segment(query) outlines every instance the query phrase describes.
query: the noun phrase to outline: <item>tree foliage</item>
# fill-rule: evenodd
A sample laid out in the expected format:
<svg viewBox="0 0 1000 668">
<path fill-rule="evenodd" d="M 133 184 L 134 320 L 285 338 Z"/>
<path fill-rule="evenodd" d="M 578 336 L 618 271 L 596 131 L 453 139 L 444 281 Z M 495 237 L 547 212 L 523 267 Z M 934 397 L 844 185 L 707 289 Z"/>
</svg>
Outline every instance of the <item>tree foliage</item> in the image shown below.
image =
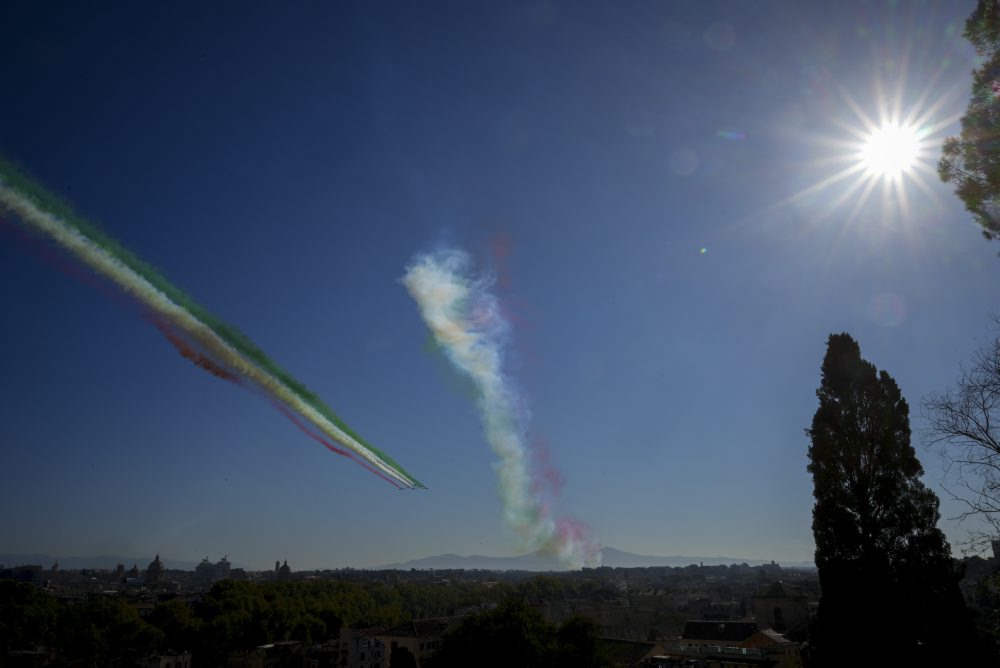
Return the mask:
<svg viewBox="0 0 1000 668">
<path fill-rule="evenodd" d="M 359 628 L 396 625 L 414 618 L 453 615 L 458 608 L 500 600 L 512 594 L 512 587 L 457 583 L 447 587 L 406 583 L 390 586 L 376 582 L 360 583 L 330 580 L 250 583 L 229 580 L 216 583 L 195 605 L 180 598 L 158 601 L 148 619 L 139 618 L 136 606 L 125 596 L 93 595 L 82 602 L 60 602 L 48 593 L 24 582 L 0 581 L 0 666 L 9 651 L 45 646 L 54 649 L 61 661 L 82 665 L 107 665 L 115 662 L 128 664 L 158 651 L 163 653 L 191 651 L 198 665 L 225 665 L 227 652 L 247 650 L 266 643 L 293 639 L 315 644 L 336 636 L 342 627 Z"/>
<path fill-rule="evenodd" d="M 59 611 L 54 600 L 46 594 L 27 584 L 11 581 L 0 581 L 0 656 L 6 656 L 6 652 L 10 650 L 32 649 L 36 645 L 51 646 L 56 636 Z"/>
<path fill-rule="evenodd" d="M 55 647 L 61 657 L 75 659 L 85 665 L 105 665 L 134 662 L 156 651 L 164 636 L 160 630 L 141 619 L 136 608 L 121 598 L 98 595 L 89 598 L 86 602 L 65 607 L 61 612 L 60 629 L 56 639 Z"/>
<path fill-rule="evenodd" d="M 162 640 L 163 634 L 155 627 L 142 620 L 135 608 L 119 598 L 93 596 L 83 601 L 61 606 L 48 594 L 27 583 L 0 581 L 0 665 L 11 650 L 29 650 L 41 646 L 55 649 L 63 662 L 73 665 L 96 666 L 122 662 L 129 664 L 155 650 Z"/>
<path fill-rule="evenodd" d="M 823 592 L 816 642 L 825 665 L 848 665 L 856 643 L 869 642 L 876 656 L 895 665 L 933 657 L 955 659 L 955 643 L 961 641 L 960 647 L 974 647 L 973 629 L 958 588 L 960 574 L 943 533 L 937 527 L 939 516 L 937 496 L 918 479 L 924 471 L 910 442 L 909 408 L 893 378 L 861 357 L 859 345 L 847 334 L 830 335 L 818 392 L 819 404 L 810 429 L 809 466 L 814 484 L 813 532 L 816 544 L 816 560 Z"/>
<path fill-rule="evenodd" d="M 976 8 L 967 20 L 964 34 L 984 59 L 982 65 L 973 72 L 970 100 L 965 115 L 961 118 L 961 136 L 947 138 L 944 142 L 938 168 L 940 179 L 955 184 L 955 190 L 982 229 L 984 236 L 989 239 L 1000 238 L 1000 0 L 979 0 Z"/>
<path fill-rule="evenodd" d="M 539 612 L 515 598 L 505 602 L 496 609 L 469 616 L 445 635 L 440 650 L 425 663 L 430 668 L 450 668 L 462 666 L 480 666 L 484 668 L 515 666 L 530 667 L 603 668 L 611 665 L 600 643 L 598 626 L 591 620 L 580 617 L 571 618 L 558 628 L 546 621 Z"/>
</svg>

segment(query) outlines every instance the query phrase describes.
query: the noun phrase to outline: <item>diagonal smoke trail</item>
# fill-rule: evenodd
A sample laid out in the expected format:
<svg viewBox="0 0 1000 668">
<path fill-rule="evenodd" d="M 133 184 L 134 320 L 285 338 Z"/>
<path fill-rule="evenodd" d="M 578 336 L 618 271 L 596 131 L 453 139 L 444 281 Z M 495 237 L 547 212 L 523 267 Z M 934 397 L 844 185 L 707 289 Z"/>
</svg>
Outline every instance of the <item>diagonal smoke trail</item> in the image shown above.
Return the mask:
<svg viewBox="0 0 1000 668">
<path fill-rule="evenodd" d="M 487 440 L 499 459 L 495 466 L 499 480 L 498 487 L 503 506 L 503 519 L 527 549 L 553 553 L 566 563 L 575 567 L 598 565 L 600 556 L 597 543 L 591 538 L 586 528 L 570 520 L 552 518 L 538 491 L 533 478 L 525 428 L 526 412 L 516 389 L 503 373 L 503 350 L 509 335 L 509 325 L 502 316 L 496 298 L 489 292 L 490 280 L 470 278 L 470 258 L 461 250 L 447 249 L 433 253 L 417 255 L 401 280 L 418 304 L 423 318 L 453 364 L 472 379 L 478 390 L 478 404 Z"/>
<path fill-rule="evenodd" d="M 237 331 L 198 305 L 154 270 L 117 243 L 74 215 L 66 206 L 4 161 L 0 160 L 0 212 L 10 213 L 30 229 L 41 233 L 95 272 L 111 281 L 155 316 L 156 324 L 181 353 L 199 366 L 222 378 L 235 378 L 266 393 L 269 397 L 309 423 L 324 437 L 342 444 L 362 464 L 399 487 L 413 488 L 424 486 L 389 457 L 366 442 L 337 417 L 326 405 Z M 330 443 L 323 443 L 337 452 Z"/>
</svg>

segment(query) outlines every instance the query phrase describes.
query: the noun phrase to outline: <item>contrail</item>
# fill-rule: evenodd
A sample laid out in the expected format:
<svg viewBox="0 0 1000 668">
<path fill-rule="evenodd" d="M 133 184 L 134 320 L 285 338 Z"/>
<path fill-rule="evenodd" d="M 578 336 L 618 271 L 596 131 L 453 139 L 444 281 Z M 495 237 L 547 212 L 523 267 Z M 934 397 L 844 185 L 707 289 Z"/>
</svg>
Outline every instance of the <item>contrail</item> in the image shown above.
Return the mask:
<svg viewBox="0 0 1000 668">
<path fill-rule="evenodd" d="M 599 547 L 585 527 L 571 520 L 553 518 L 535 486 L 526 434 L 526 411 L 515 387 L 505 375 L 502 366 L 504 348 L 509 335 L 509 324 L 502 315 L 496 297 L 489 291 L 491 280 L 470 277 L 471 261 L 466 253 L 454 248 L 415 256 L 402 281 L 419 306 L 423 318 L 453 364 L 472 379 L 478 391 L 478 405 L 486 437 L 499 460 L 495 466 L 505 522 L 526 548 L 556 554 L 563 562 L 575 567 L 600 565 Z"/>
<path fill-rule="evenodd" d="M 148 312 L 150 319 L 182 354 L 200 367 L 221 378 L 262 391 L 301 428 L 335 452 L 349 456 L 400 488 L 425 487 L 390 458 L 357 435 L 316 396 L 270 359 L 247 338 L 197 304 L 152 268 L 119 244 L 76 215 L 66 206 L 7 162 L 0 159 L 0 212 L 10 213 L 30 229 L 39 232 L 93 271 L 109 280 L 134 299 Z M 346 451 L 332 445 L 331 440 L 343 445 Z"/>
</svg>

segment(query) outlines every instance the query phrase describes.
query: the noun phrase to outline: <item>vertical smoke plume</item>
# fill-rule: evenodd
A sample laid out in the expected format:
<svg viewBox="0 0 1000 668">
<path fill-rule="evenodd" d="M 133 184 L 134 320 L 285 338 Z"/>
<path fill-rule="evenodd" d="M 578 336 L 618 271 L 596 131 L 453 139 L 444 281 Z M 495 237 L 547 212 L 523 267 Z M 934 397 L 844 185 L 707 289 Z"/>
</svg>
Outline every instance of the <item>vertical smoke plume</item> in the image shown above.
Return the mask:
<svg viewBox="0 0 1000 668">
<path fill-rule="evenodd" d="M 478 391 L 477 401 L 487 441 L 499 459 L 495 464 L 505 524 L 518 536 L 524 548 L 556 554 L 564 563 L 575 567 L 599 565 L 599 548 L 585 527 L 570 520 L 553 518 L 532 474 L 532 459 L 526 435 L 527 411 L 515 387 L 505 375 L 502 367 L 504 349 L 509 337 L 509 324 L 503 317 L 496 298 L 489 290 L 493 282 L 486 278 L 475 278 L 470 275 L 471 262 L 467 254 L 459 250 L 448 249 L 417 256 L 409 267 L 402 281 L 419 306 L 423 318 L 452 363 L 471 378 Z"/>
</svg>

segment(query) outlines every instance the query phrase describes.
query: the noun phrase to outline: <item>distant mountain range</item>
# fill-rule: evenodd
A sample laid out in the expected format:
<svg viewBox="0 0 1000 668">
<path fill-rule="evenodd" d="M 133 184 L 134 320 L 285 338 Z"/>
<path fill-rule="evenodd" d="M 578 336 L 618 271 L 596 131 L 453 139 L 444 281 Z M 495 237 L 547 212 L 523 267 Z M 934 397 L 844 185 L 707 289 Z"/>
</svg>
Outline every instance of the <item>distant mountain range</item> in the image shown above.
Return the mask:
<svg viewBox="0 0 1000 668">
<path fill-rule="evenodd" d="M 471 570 L 475 569 L 484 570 L 562 571 L 569 569 L 555 557 L 537 552 L 529 554 L 511 557 L 491 557 L 479 555 L 462 556 L 455 554 L 446 554 L 417 559 L 401 563 L 389 564 L 377 568 L 387 570 L 432 569 L 439 570 L 460 569 Z M 608 547 L 601 550 L 602 566 L 615 567 L 645 567 L 658 566 L 681 567 L 693 564 L 718 565 L 746 564 L 754 566 L 772 562 L 765 560 L 720 556 L 659 556 L 639 555 Z M 811 562 L 784 562 L 781 566 L 793 568 L 814 568 Z"/>
</svg>

